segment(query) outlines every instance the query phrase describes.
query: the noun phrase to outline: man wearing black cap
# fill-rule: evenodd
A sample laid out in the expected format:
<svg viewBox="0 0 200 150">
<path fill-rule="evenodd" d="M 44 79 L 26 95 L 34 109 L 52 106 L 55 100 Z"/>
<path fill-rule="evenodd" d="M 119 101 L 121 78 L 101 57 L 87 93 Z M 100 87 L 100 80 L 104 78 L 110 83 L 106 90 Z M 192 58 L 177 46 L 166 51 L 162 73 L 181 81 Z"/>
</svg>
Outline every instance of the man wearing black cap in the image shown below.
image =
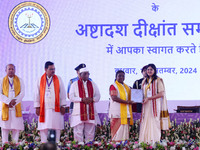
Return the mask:
<svg viewBox="0 0 200 150">
<path fill-rule="evenodd" d="M 79 64 L 75 69 L 77 73 L 78 76 L 74 78 L 70 79 L 69 84 L 68 82 L 67 96 L 69 100 L 69 94 L 70 88 L 73 82 L 78 81 L 80 77 L 80 75 L 79 71 L 81 68 L 85 68 L 87 66 L 83 63 L 81 64 Z M 72 112 L 73 108 L 73 102 L 71 102 L 70 105 L 70 112 Z M 92 81 L 90 78 L 88 79 L 91 81 Z"/>
<path fill-rule="evenodd" d="M 87 68 L 83 68 L 81 69 L 80 70 L 80 76 L 79 80 L 74 82 L 71 86 L 69 94 L 70 100 L 70 101 L 74 102 L 74 106 L 73 111 L 71 115 L 70 121 L 70 125 L 73 129 L 74 135 L 74 140 L 80 142 L 79 144 L 83 142 L 89 142 L 94 140 L 95 133 L 95 129 L 96 125 L 100 123 L 99 120 L 100 120 L 95 106 L 96 104 L 100 99 L 100 94 L 99 90 L 97 86 L 94 82 L 89 80 L 89 76 L 90 74 L 88 69 Z"/>
</svg>

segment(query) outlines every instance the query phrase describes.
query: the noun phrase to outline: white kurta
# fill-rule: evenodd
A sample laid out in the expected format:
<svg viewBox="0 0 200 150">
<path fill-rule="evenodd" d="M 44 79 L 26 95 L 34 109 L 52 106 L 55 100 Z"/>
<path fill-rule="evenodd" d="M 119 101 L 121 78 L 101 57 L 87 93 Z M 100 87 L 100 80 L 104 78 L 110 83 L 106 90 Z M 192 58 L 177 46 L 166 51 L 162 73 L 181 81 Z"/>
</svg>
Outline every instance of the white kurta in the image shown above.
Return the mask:
<svg viewBox="0 0 200 150">
<path fill-rule="evenodd" d="M 64 116 L 59 112 L 55 112 L 55 96 L 54 85 L 53 80 L 49 87 L 48 88 L 48 84 L 46 82 L 45 97 L 45 122 L 40 123 L 38 118 L 38 130 L 50 129 L 54 129 L 59 130 L 64 129 Z M 66 99 L 66 94 L 64 86 L 62 79 L 58 76 L 57 76 L 59 80 L 60 92 L 59 94 L 60 98 L 60 106 L 64 106 L 67 104 Z M 41 78 L 40 77 L 37 83 L 37 86 L 35 94 L 34 103 L 34 107 L 40 107 L 40 82 Z M 52 79 L 52 77 L 50 78 L 47 77 L 48 82 L 49 84 Z"/>
<path fill-rule="evenodd" d="M 18 103 L 22 102 L 22 100 L 25 94 L 25 88 L 24 83 L 20 77 L 20 86 L 21 90 L 18 96 L 15 97 L 15 91 L 13 90 L 11 90 L 14 89 L 14 84 L 12 85 L 12 89 L 11 88 L 10 84 L 9 87 L 9 93 L 7 98 L 5 95 L 3 95 L 2 83 L 3 85 L 3 79 L 4 78 L 0 79 L 0 118 L 1 122 L 0 123 L 1 128 L 8 129 L 24 130 L 23 117 L 16 117 L 15 108 L 15 107 Z M 8 121 L 3 121 L 2 118 L 2 103 L 10 104 L 8 103 L 10 103 L 12 99 L 16 99 L 16 105 L 12 107 L 14 108 L 9 108 L 9 117 Z M 8 77 L 11 84 L 12 82 L 13 84 L 13 78 Z"/>
<path fill-rule="evenodd" d="M 95 116 L 95 120 L 93 120 L 81 121 L 80 116 L 80 105 L 81 99 L 79 95 L 78 82 L 79 81 L 74 81 L 76 82 L 73 82 L 70 89 L 69 96 L 71 102 L 74 102 L 74 106 L 73 111 L 71 115 L 70 126 L 73 127 L 78 125 L 82 123 L 89 123 L 96 124 L 94 125 L 100 124 L 100 120 L 98 114 L 96 110 L 95 103 L 98 102 L 100 99 L 100 93 L 98 88 L 96 84 L 92 81 L 90 82 L 92 82 L 93 90 L 93 97 L 95 104 L 94 102 L 94 110 Z M 85 88 L 86 97 L 88 97 L 87 82 L 88 81 L 84 82 L 83 80 L 84 90 Z M 89 112 L 88 114 L 88 119 L 89 117 Z M 89 107 L 88 104 L 87 107 Z"/>
<path fill-rule="evenodd" d="M 121 118 L 120 103 L 112 100 L 111 96 L 110 98 L 110 102 L 109 111 L 109 118 Z M 117 97 L 121 98 L 120 97 L 120 94 L 117 86 L 115 82 L 113 85 L 117 91 L 118 95 L 117 93 Z M 128 106 L 127 104 L 127 118 L 130 118 L 129 104 Z M 128 94 L 126 90 L 124 85 L 122 84 L 123 85 L 126 96 L 126 100 L 128 100 Z"/>
</svg>

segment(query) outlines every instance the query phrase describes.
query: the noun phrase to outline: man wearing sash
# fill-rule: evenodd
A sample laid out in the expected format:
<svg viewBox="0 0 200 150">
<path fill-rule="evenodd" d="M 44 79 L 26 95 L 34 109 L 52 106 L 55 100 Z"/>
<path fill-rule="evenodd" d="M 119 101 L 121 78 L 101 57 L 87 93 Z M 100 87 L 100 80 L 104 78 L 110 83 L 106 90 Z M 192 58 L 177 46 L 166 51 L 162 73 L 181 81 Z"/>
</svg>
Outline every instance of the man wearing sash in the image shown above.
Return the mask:
<svg viewBox="0 0 200 150">
<path fill-rule="evenodd" d="M 99 101 L 100 97 L 100 95 L 99 90 L 97 86 L 94 82 L 89 80 L 89 71 L 87 68 L 83 68 L 81 69 L 80 70 L 80 79 L 72 84 L 70 89 L 69 96 L 71 102 L 74 102 L 74 106 L 73 111 L 71 116 L 71 120 L 70 124 L 73 128 L 74 134 L 74 140 L 80 142 L 87 142 L 92 141 L 94 140 L 95 130 L 95 125 L 97 125 L 97 121 L 99 120 L 97 112 L 96 113 L 95 103 Z M 85 136 L 85 141 L 84 139 Z"/>
<path fill-rule="evenodd" d="M 79 71 L 81 68 L 85 68 L 87 66 L 83 63 L 81 64 L 79 64 L 75 69 L 77 73 L 77 77 L 70 79 L 69 83 L 68 84 L 67 92 L 67 96 L 69 99 L 69 94 L 70 88 L 73 82 L 77 81 L 78 79 L 79 81 L 80 75 Z M 73 105 L 74 105 L 72 101 L 70 104 L 70 114 L 73 110 Z"/>
<path fill-rule="evenodd" d="M 0 80 L 0 101 L 1 99 L 0 108 L 1 124 L 2 140 L 2 144 L 4 144 L 9 141 L 8 140 L 9 131 L 11 130 L 12 131 L 12 135 L 14 142 L 18 143 L 19 134 L 20 130 L 24 130 L 24 126 L 23 121 L 21 107 L 21 102 L 24 96 L 25 92 L 24 84 L 22 80 L 22 79 L 15 75 L 15 67 L 13 64 L 9 64 L 6 66 L 6 70 L 7 76 Z"/>
<path fill-rule="evenodd" d="M 144 79 L 142 83 L 142 88 L 144 91 L 144 96 L 142 112 L 141 117 L 141 121 L 139 137 L 139 142 L 143 142 L 148 143 L 153 145 L 155 142 L 159 142 L 161 138 L 161 130 L 169 130 L 170 126 L 171 126 L 170 123 L 168 110 L 164 84 L 163 80 L 157 76 L 156 67 L 154 64 L 149 64 L 147 67 L 147 78 Z"/>
<path fill-rule="evenodd" d="M 133 125 L 132 105 L 133 103 L 131 100 L 131 91 L 129 87 L 129 86 L 124 83 L 125 75 L 124 71 L 120 70 L 116 72 L 116 78 L 114 84 L 113 83 L 110 87 L 110 95 L 111 99 L 110 104 L 109 115 L 111 126 L 110 124 L 111 130 L 111 140 L 114 141 L 118 142 L 122 141 L 129 140 L 129 124 L 132 125 Z"/>
<path fill-rule="evenodd" d="M 66 95 L 64 86 L 63 82 L 59 76 L 55 75 L 55 67 L 53 62 L 49 61 L 45 63 L 45 72 L 42 76 L 37 83 L 37 86 L 35 95 L 34 106 L 36 109 L 36 113 L 39 117 L 38 122 L 38 130 L 40 130 L 41 140 L 42 144 L 43 143 L 47 142 L 48 129 L 52 129 L 56 130 L 56 141 L 58 144 L 60 137 L 60 130 L 64 129 L 64 117 L 66 101 Z"/>
</svg>

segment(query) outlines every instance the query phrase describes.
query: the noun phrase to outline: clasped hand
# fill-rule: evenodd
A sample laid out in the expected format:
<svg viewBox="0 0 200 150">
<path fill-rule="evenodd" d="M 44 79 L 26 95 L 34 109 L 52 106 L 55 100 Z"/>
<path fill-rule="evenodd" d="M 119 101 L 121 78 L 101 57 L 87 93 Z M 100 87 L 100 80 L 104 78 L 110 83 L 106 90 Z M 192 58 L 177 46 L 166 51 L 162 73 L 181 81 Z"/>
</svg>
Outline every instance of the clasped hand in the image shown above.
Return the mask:
<svg viewBox="0 0 200 150">
<path fill-rule="evenodd" d="M 14 107 L 16 103 L 16 99 L 12 99 L 10 103 L 8 105 L 9 108 L 13 108 L 13 105 Z"/>
<path fill-rule="evenodd" d="M 82 98 L 82 102 L 84 102 L 86 104 L 91 104 L 89 103 L 93 102 L 93 98 Z"/>
</svg>

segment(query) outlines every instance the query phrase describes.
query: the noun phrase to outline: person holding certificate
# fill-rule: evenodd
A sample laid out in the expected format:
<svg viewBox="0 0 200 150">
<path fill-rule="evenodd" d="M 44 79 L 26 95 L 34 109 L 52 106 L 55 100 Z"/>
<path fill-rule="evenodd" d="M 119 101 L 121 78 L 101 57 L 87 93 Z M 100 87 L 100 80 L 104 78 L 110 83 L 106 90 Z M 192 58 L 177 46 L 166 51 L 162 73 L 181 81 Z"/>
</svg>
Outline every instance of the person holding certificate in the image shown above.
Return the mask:
<svg viewBox="0 0 200 150">
<path fill-rule="evenodd" d="M 85 67 L 84 67 L 79 70 L 80 76 L 80 78 L 76 81 L 72 83 L 69 93 L 69 97 L 70 101 L 74 103 L 74 106 L 73 111 L 71 115 L 70 122 L 70 126 L 73 127 L 74 136 L 74 140 L 78 142 L 83 142 L 87 143 L 94 140 L 95 134 L 95 128 L 96 126 L 99 122 L 99 116 L 98 116 L 95 104 L 96 103 L 100 100 L 100 93 L 98 88 L 96 84 L 92 81 L 90 81 L 89 76 L 90 75 L 89 70 Z"/>
<path fill-rule="evenodd" d="M 135 90 L 136 91 L 140 91 L 140 89 L 143 96 L 142 89 L 141 91 L 142 87 L 142 82 L 147 76 L 147 65 L 145 65 L 141 70 L 141 72 L 143 76 L 144 77 L 140 79 L 135 81 L 134 84 L 133 84 L 132 94 L 134 97 L 134 94 L 136 94 L 135 96 L 137 96 L 137 94 L 136 92 L 133 92 Z M 133 112 L 141 113 L 142 107 L 142 102 L 140 102 L 134 101 L 137 103 L 133 104 L 133 108 L 132 106 L 133 109 Z"/>
<path fill-rule="evenodd" d="M 161 137 L 161 130 L 168 130 L 170 126 L 169 113 L 168 114 L 167 103 L 165 93 L 165 89 L 163 80 L 159 77 L 157 76 L 156 67 L 154 64 L 149 64 L 147 67 L 147 78 L 143 80 L 142 84 L 142 88 L 144 91 L 144 96 L 142 112 L 139 138 L 139 142 L 143 142 L 151 144 L 154 144 L 155 142 L 159 142 Z"/>
<path fill-rule="evenodd" d="M 111 125 L 111 137 L 112 141 L 118 141 L 116 142 L 127 140 L 129 139 L 129 124 L 132 125 L 133 125 L 132 106 L 133 102 L 130 100 L 131 96 L 131 91 L 129 87 L 129 86 L 124 83 L 125 78 L 125 74 L 124 71 L 120 70 L 116 72 L 116 77 L 115 81 L 110 87 L 110 96 L 111 98 L 109 112 L 109 116 Z"/>
</svg>

